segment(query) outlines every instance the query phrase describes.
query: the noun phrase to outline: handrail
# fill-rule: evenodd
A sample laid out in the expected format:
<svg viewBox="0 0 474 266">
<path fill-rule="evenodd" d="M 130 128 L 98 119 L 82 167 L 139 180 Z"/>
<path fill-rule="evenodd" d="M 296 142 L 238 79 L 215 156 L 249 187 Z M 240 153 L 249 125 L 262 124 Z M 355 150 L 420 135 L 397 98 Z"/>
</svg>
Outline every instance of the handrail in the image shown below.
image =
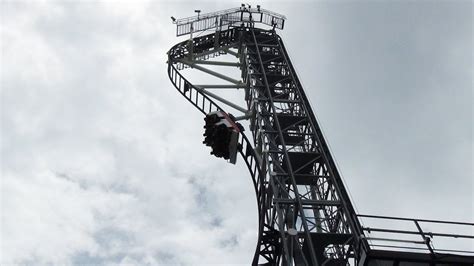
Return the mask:
<svg viewBox="0 0 474 266">
<path fill-rule="evenodd" d="M 390 216 L 371 215 L 357 214 L 358 217 L 373 218 L 387 219 L 394 220 L 414 221 L 422 222 L 435 223 L 455 224 L 460 225 L 467 225 L 474 226 L 474 223 L 449 221 L 439 220 L 417 219 L 413 218 L 398 217 Z"/>
<path fill-rule="evenodd" d="M 388 216 L 372 215 L 358 214 L 357 217 L 384 220 L 406 221 L 413 222 L 413 223 L 417 230 L 416 231 L 410 230 L 403 230 L 390 228 L 370 227 L 362 227 L 363 231 L 369 234 L 373 232 L 385 233 L 393 235 L 404 236 L 413 235 L 417 235 L 421 237 L 421 241 L 416 241 L 399 238 L 384 238 L 368 236 L 364 239 L 376 242 L 370 244 L 370 247 L 386 247 L 400 249 L 410 249 L 428 251 L 433 255 L 439 254 L 439 251 L 443 252 L 447 251 L 467 254 L 470 253 L 474 253 L 474 251 L 465 250 L 441 249 L 435 249 L 432 244 L 434 237 L 469 239 L 474 239 L 474 235 L 454 234 L 452 233 L 424 231 L 419 223 L 442 224 L 447 224 L 461 226 L 474 226 L 474 223 L 464 222 L 445 221 L 441 220 L 420 219 Z M 426 247 L 417 247 L 388 245 L 376 244 L 382 242 L 390 242 L 409 243 L 417 245 L 423 245 Z"/>
<path fill-rule="evenodd" d="M 257 12 L 261 12 L 278 17 L 283 18 L 281 19 L 286 19 L 286 17 L 285 16 L 269 10 L 261 8 L 260 9 L 256 8 L 250 8 L 242 9 L 242 7 L 237 7 L 239 8 L 232 8 L 219 11 L 215 12 L 206 13 L 198 16 L 198 15 L 188 17 L 175 20 L 175 24 L 180 25 L 184 24 L 200 19 L 204 19 L 221 15 L 242 11 Z"/>
<path fill-rule="evenodd" d="M 203 14 L 175 20 L 173 22 L 176 26 L 176 35 L 180 36 L 210 29 L 217 29 L 224 26 L 232 26 L 241 23 L 260 23 L 280 29 L 283 29 L 286 17 L 282 15 L 259 7 L 255 8 L 240 7 L 209 13 Z"/>
</svg>

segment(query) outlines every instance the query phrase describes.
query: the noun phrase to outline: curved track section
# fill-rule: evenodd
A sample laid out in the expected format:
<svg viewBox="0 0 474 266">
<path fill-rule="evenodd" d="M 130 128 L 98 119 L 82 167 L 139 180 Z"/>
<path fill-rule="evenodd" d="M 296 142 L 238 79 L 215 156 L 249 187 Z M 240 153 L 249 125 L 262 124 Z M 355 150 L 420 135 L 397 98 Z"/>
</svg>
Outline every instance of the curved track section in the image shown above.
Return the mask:
<svg viewBox="0 0 474 266">
<path fill-rule="evenodd" d="M 179 92 L 185 98 L 201 112 L 205 115 L 215 111 L 227 111 L 222 108 L 199 88 L 195 86 L 191 83 L 179 72 L 187 67 L 178 60 L 185 58 L 189 53 L 188 49 L 190 44 L 187 40 L 172 47 L 168 53 L 168 75 L 172 83 Z M 257 154 L 244 132 L 240 133 L 238 150 L 246 165 L 251 176 L 257 198 L 257 202 L 263 202 L 264 192 L 264 179 L 261 170 L 261 159 Z M 234 39 L 235 32 L 230 31 L 223 34 L 223 36 L 227 35 L 232 37 L 227 39 L 227 42 L 221 42 L 217 50 L 211 49 L 203 50 L 201 56 L 196 56 L 206 59 L 216 57 L 226 52 L 221 47 L 231 47 Z M 263 224 L 262 222 L 263 208 L 262 204 L 257 204 L 259 221 L 258 236 L 258 242 L 260 242 L 263 235 Z M 214 35 L 208 35 L 200 39 L 197 43 L 210 43 L 214 42 Z M 256 265 L 260 253 L 258 245 L 254 257 L 253 264 Z M 199 50 L 201 47 L 195 47 L 195 50 Z"/>
</svg>

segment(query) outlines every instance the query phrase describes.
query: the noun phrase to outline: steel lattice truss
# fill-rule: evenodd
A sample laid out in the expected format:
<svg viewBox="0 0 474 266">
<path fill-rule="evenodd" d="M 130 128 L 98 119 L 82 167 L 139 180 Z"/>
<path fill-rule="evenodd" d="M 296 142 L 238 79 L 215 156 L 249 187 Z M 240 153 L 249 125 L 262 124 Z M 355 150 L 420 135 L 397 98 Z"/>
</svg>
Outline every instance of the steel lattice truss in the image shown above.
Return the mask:
<svg viewBox="0 0 474 266">
<path fill-rule="evenodd" d="M 174 83 L 186 97 L 204 113 L 220 109 L 207 95 L 203 88 L 197 87 L 187 81 L 177 71 L 187 66 L 197 66 L 196 62 L 228 52 L 232 48 L 239 50 L 237 54 L 242 71 L 242 81 L 241 86 L 245 88 L 247 105 L 250 115 L 254 143 L 250 144 L 246 137 L 242 139 L 242 152 L 253 175 L 258 199 L 260 226 L 259 245 L 253 262 L 289 265 L 293 260 L 299 265 L 315 265 L 324 258 L 346 261 L 356 243 L 352 236 L 361 234 L 360 226 L 352 213 L 353 209 L 317 123 L 304 93 L 292 67 L 280 38 L 275 32 L 245 27 L 239 27 L 198 38 L 193 41 L 193 59 L 190 59 L 189 42 L 184 42 L 174 47 L 170 52 L 170 61 L 176 64 L 169 64 Z"/>
<path fill-rule="evenodd" d="M 245 59 L 244 64 L 247 68 L 247 76 L 244 80 L 251 88 L 247 106 L 252 106 L 255 114 L 254 146 L 262 153 L 262 169 L 264 177 L 264 190 L 268 192 L 259 201 L 261 205 L 265 235 L 277 235 L 283 250 L 281 260 L 289 264 L 293 258 L 296 264 L 313 265 L 324 260 L 324 256 L 333 260 L 346 260 L 350 251 L 348 247 L 354 245 L 353 233 L 360 234 L 359 226 L 350 213 L 354 213 L 331 157 L 302 88 L 295 74 L 279 36 L 273 31 L 267 32 L 250 28 L 242 32 L 242 44 L 244 48 Z M 260 243 L 261 251 L 276 250 L 275 240 L 268 242 L 262 239 Z M 271 262 L 279 259 L 274 257 L 268 257 Z M 293 227 L 298 233 L 291 233 Z"/>
<path fill-rule="evenodd" d="M 317 121 L 289 58 L 283 42 L 274 29 L 283 27 L 284 16 L 258 9 L 234 9 L 205 16 L 197 26 L 204 30 L 211 28 L 211 21 L 216 29 L 214 33 L 193 38 L 193 19 L 199 21 L 199 17 L 177 21 L 178 35 L 191 33 L 191 38 L 174 46 L 168 53 L 168 72 L 171 81 L 181 94 L 204 114 L 219 110 L 229 112 L 225 108 L 241 113 L 235 121 L 249 120 L 250 137 L 240 133 L 238 150 L 250 171 L 256 194 L 259 214 L 259 235 L 253 265 L 347 265 L 351 257 L 358 263 L 363 250 L 370 250 L 364 234 L 364 229 L 360 224 Z M 215 77 L 222 82 L 203 85 L 188 81 L 184 74 L 185 69 Z M 221 90 L 244 89 L 243 105 L 219 94 Z M 212 66 L 239 68 L 239 76 L 233 77 L 211 69 Z M 260 14 L 260 22 L 274 26 L 267 30 L 254 27 L 256 14 Z M 224 55 L 227 60 L 230 54 L 234 60 L 216 61 Z M 239 24 L 236 19 L 241 12 Z M 226 21 L 231 16 L 232 21 Z"/>
</svg>

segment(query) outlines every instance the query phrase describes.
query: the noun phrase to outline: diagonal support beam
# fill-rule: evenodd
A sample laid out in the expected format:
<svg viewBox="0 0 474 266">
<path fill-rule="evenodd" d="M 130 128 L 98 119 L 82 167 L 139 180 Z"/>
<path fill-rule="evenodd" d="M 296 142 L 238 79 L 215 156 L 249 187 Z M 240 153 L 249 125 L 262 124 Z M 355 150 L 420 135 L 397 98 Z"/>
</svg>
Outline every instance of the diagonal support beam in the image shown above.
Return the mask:
<svg viewBox="0 0 474 266">
<path fill-rule="evenodd" d="M 242 82 L 229 77 L 225 75 L 214 71 L 203 67 L 198 65 L 191 61 L 183 59 L 178 60 L 178 61 L 187 65 L 191 67 L 199 70 L 214 76 L 230 82 L 238 85 L 242 84 Z"/>
<path fill-rule="evenodd" d="M 240 63 L 236 62 L 231 62 L 219 61 L 201 60 L 193 60 L 195 61 L 191 61 L 195 64 L 205 64 L 210 65 L 227 66 L 240 67 L 241 65 Z"/>
<path fill-rule="evenodd" d="M 229 54 L 234 55 L 236 57 L 240 57 L 239 53 L 233 51 L 229 49 L 231 48 L 225 48 L 224 50 Z"/>
<path fill-rule="evenodd" d="M 199 58 L 204 57 L 207 55 L 209 55 L 221 52 L 222 51 L 228 53 L 228 50 L 232 48 L 238 47 L 240 45 L 237 43 L 229 43 L 231 44 L 208 50 L 204 51 L 200 53 L 194 53 L 194 58 Z"/>
<path fill-rule="evenodd" d="M 243 112 L 241 113 L 247 114 L 248 112 L 248 110 L 241 107 L 217 95 L 195 85 L 194 84 L 195 89 L 202 93 L 207 95 L 229 106 L 237 110 Z"/>
<path fill-rule="evenodd" d="M 252 115 L 250 114 L 246 114 L 246 115 L 235 117 L 235 121 L 246 120 L 250 119 Z"/>
<path fill-rule="evenodd" d="M 212 84 L 195 85 L 196 86 L 205 89 L 233 89 L 246 88 L 246 85 L 242 83 L 239 85 L 218 85 Z"/>
</svg>

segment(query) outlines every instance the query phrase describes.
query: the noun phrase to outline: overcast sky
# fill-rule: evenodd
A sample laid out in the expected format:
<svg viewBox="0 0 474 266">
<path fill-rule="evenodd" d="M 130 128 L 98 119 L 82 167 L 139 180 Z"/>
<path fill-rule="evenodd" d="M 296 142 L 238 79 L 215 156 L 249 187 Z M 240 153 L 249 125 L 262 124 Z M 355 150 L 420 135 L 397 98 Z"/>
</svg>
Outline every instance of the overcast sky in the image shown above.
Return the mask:
<svg viewBox="0 0 474 266">
<path fill-rule="evenodd" d="M 167 78 L 166 51 L 179 40 L 169 16 L 184 17 L 194 15 L 194 9 L 201 9 L 204 13 L 239 6 L 241 2 L 85 1 L 5 1 L 1 0 L 1 237 L 0 264 L 151 264 L 170 265 L 249 264 L 255 248 L 257 221 L 254 191 L 249 176 L 241 160 L 234 166 L 209 155 L 209 149 L 202 144 L 202 115 L 177 93 Z M 281 35 L 322 127 L 358 213 L 464 221 L 474 221 L 473 174 L 472 1 L 460 1 L 318 1 L 276 2 L 260 2 L 262 7 L 286 15 L 288 19 Z"/>
</svg>

